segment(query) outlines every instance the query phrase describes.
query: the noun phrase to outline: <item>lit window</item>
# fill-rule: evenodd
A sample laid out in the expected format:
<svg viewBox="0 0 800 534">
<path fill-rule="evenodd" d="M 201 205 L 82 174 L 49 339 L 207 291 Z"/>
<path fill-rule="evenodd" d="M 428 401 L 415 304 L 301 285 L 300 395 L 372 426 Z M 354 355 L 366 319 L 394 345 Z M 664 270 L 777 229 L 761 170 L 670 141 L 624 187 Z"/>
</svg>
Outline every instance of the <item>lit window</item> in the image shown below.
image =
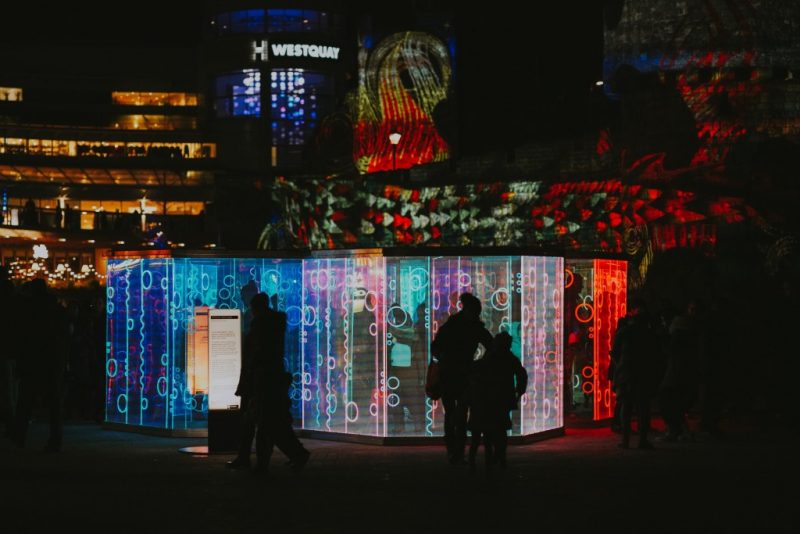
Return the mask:
<svg viewBox="0 0 800 534">
<path fill-rule="evenodd" d="M 12 87 L 0 87 L 0 101 L 23 101 L 23 93 L 22 88 Z"/>
<path fill-rule="evenodd" d="M 272 91 L 270 106 L 273 145 L 292 145 L 303 146 L 319 123 L 319 118 L 328 112 L 328 103 L 330 99 L 331 85 L 329 77 L 320 73 L 312 72 L 301 69 L 273 69 L 270 75 L 270 80 Z"/>
<path fill-rule="evenodd" d="M 216 30 L 218 35 L 249 33 L 264 33 L 264 16 L 265 14 L 263 9 L 255 9 L 251 10 L 245 10 L 223 13 L 216 15 L 212 23 Z"/>
<path fill-rule="evenodd" d="M 217 77 L 215 87 L 216 91 L 215 98 L 215 108 L 217 117 L 233 117 L 244 116 L 261 117 L 261 72 L 256 69 L 246 69 L 238 72 Z"/>
<path fill-rule="evenodd" d="M 112 100 L 114 104 L 132 106 L 198 106 L 198 95 L 193 93 L 171 92 L 112 92 Z"/>
</svg>

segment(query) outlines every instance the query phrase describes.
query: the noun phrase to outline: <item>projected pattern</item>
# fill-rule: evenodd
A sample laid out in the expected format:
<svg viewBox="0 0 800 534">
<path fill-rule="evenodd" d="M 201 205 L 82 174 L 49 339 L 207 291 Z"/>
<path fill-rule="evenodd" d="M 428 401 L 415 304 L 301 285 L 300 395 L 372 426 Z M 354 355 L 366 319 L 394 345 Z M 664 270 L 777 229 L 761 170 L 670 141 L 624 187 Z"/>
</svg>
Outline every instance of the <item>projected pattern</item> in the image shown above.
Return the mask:
<svg viewBox="0 0 800 534">
<path fill-rule="evenodd" d="M 443 420 L 434 416 L 436 404 L 425 396 L 424 388 L 427 366 L 430 356 L 431 329 L 430 286 L 430 257 L 412 258 L 386 258 L 387 290 L 386 334 L 388 373 L 386 402 L 387 406 L 389 435 L 431 435 L 442 430 L 435 425 Z"/>
<path fill-rule="evenodd" d="M 440 405 L 424 396 L 425 370 L 430 357 L 429 345 L 439 326 L 459 310 L 458 295 L 472 291 L 483 304 L 482 320 L 493 335 L 505 330 L 515 338 L 512 349 L 523 361 L 532 381 L 520 412 L 514 412 L 512 434 L 532 433 L 560 426 L 561 330 L 562 260 L 554 258 L 490 257 L 417 257 L 389 258 L 371 256 L 304 260 L 303 364 L 303 429 L 381 436 L 435 436 L 443 432 L 443 413 Z M 524 333 L 536 338 L 524 344 Z M 525 320 L 523 309 L 526 305 L 529 311 Z"/>
<path fill-rule="evenodd" d="M 182 370 L 175 365 L 169 343 L 169 316 L 167 308 L 170 280 L 170 259 L 137 260 L 109 260 L 107 272 L 107 297 L 106 420 L 110 422 L 153 427 L 174 428 L 175 411 L 171 408 L 177 395 L 175 386 L 182 381 Z"/>
<path fill-rule="evenodd" d="M 381 436 L 386 434 L 385 372 L 386 368 L 385 323 L 385 274 L 384 257 L 354 257 L 346 258 L 304 260 L 303 276 L 304 298 L 302 352 L 303 410 L 302 415 L 303 427 L 308 429 Z"/>
<path fill-rule="evenodd" d="M 563 426 L 562 405 L 562 378 L 563 342 L 562 337 L 563 279 L 563 258 L 525 257 L 521 259 L 522 311 L 521 360 L 529 375 L 528 391 L 521 401 L 521 422 L 520 433 L 525 435 Z"/>
<path fill-rule="evenodd" d="M 627 287 L 627 265 L 625 261 L 607 260 L 573 260 L 567 267 L 565 273 L 565 299 L 566 313 L 564 322 L 566 331 L 565 370 L 565 401 L 573 404 L 567 406 L 567 410 L 591 415 L 594 420 L 606 419 L 613 416 L 615 399 L 608 376 L 611 349 L 619 318 L 625 315 Z"/>
<path fill-rule="evenodd" d="M 440 39 L 422 32 L 403 32 L 386 37 L 370 54 L 363 48 L 360 54 L 358 104 L 354 135 L 354 162 L 361 173 L 391 170 L 395 167 L 395 156 L 388 135 L 396 131 L 402 135 L 396 154 L 396 168 L 406 168 L 435 161 L 445 161 L 449 156 L 449 147 L 436 128 L 432 117 L 435 107 L 447 98 L 451 78 L 450 55 L 446 46 Z"/>
<path fill-rule="evenodd" d="M 205 426 L 208 407 L 208 363 L 203 334 L 204 313 L 210 308 L 241 308 L 245 330 L 251 314 L 242 301 L 242 288 L 252 282 L 254 289 L 266 293 L 287 316 L 286 367 L 292 374 L 291 396 L 296 424 L 310 430 L 377 436 L 433 436 L 442 434 L 443 414 L 439 405 L 424 396 L 424 383 L 431 340 L 440 325 L 459 309 L 458 295 L 469 290 L 483 302 L 482 320 L 493 334 L 507 330 L 514 338 L 512 349 L 521 359 L 531 379 L 521 412 L 515 412 L 512 434 L 528 434 L 560 426 L 561 322 L 563 261 L 557 258 L 507 257 L 384 257 L 375 254 L 300 260 L 209 258 L 150 258 L 130 260 L 111 259 L 108 273 L 108 373 L 107 421 L 133 425 L 177 429 Z"/>
<path fill-rule="evenodd" d="M 281 310 L 287 313 L 287 328 L 285 362 L 288 371 L 298 370 L 300 365 L 299 342 L 302 293 L 300 287 L 302 264 L 301 260 L 253 259 L 146 258 L 133 260 L 110 260 L 108 268 L 107 379 L 106 420 L 112 422 L 170 429 L 205 427 L 208 407 L 208 354 L 198 346 L 198 313 L 207 308 L 234 308 L 243 310 L 243 329 L 246 330 L 250 317 L 249 309 L 242 303 L 241 288 L 252 280 L 256 289 L 269 295 Z M 300 383 L 295 383 L 290 393 L 295 400 L 292 405 L 295 416 L 300 412 Z"/>
</svg>

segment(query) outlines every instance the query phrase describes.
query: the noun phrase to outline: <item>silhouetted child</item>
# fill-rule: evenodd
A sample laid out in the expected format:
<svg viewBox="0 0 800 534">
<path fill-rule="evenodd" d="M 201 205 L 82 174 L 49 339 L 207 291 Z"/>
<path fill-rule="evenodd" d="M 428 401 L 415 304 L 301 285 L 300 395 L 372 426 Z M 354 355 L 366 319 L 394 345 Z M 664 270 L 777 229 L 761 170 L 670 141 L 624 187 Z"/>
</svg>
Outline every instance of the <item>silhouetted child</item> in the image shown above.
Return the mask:
<svg viewBox="0 0 800 534">
<path fill-rule="evenodd" d="M 494 337 L 492 348 L 484 357 L 473 364 L 470 383 L 469 400 L 469 416 L 468 427 L 472 434 L 469 455 L 470 466 L 474 469 L 477 450 L 483 437 L 487 470 L 495 463 L 505 468 L 506 462 L 507 430 L 512 428 L 510 411 L 518 408 L 519 399 L 526 390 L 528 378 L 527 373 L 520 361 L 511 351 L 512 338 L 508 333 L 502 332 Z"/>
</svg>

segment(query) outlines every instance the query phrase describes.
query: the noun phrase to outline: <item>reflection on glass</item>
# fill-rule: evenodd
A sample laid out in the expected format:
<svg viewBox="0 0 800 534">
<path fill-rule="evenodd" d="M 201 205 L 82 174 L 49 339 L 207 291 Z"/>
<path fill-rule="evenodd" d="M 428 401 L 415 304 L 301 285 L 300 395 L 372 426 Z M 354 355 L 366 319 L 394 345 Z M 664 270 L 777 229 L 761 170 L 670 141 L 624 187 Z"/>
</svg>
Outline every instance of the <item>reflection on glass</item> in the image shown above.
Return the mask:
<svg viewBox="0 0 800 534">
<path fill-rule="evenodd" d="M 442 407 L 424 396 L 424 384 L 431 342 L 439 326 L 458 310 L 458 295 L 470 291 L 483 302 L 482 320 L 491 333 L 508 332 L 515 338 L 512 349 L 529 373 L 529 389 L 513 419 L 512 435 L 532 434 L 562 426 L 562 321 L 564 270 L 562 258 L 518 256 L 394 257 L 346 254 L 305 259 L 189 258 L 110 259 L 108 269 L 107 421 L 175 429 L 205 426 L 207 410 L 207 351 L 203 344 L 205 311 L 209 308 L 236 308 L 242 310 L 244 329 L 249 325 L 248 301 L 258 290 L 266 293 L 287 316 L 286 367 L 293 377 L 289 393 L 296 425 L 308 430 L 382 437 L 439 436 L 443 431 Z"/>
<path fill-rule="evenodd" d="M 569 260 L 565 271 L 564 358 L 564 389 L 566 412 L 596 420 L 611 418 L 614 413 L 615 397 L 608 376 L 611 348 L 619 319 L 625 315 L 627 283 L 627 264 L 622 260 Z"/>
</svg>

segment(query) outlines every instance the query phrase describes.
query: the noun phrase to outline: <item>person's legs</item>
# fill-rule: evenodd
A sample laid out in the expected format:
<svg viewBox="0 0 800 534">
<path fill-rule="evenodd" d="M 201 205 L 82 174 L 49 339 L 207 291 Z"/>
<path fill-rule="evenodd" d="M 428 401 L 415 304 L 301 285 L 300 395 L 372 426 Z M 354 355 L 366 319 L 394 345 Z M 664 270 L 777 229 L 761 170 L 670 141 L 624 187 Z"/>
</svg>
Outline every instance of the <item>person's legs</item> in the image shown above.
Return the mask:
<svg viewBox="0 0 800 534">
<path fill-rule="evenodd" d="M 291 467 L 295 472 L 299 472 L 305 465 L 310 457 L 310 453 L 303 445 L 297 437 L 292 426 L 291 406 L 288 397 L 278 397 L 272 403 L 273 409 L 265 414 L 269 421 L 269 429 L 274 445 L 285 455 L 289 458 Z"/>
<path fill-rule="evenodd" d="M 237 456 L 234 460 L 228 462 L 226 466 L 230 468 L 245 468 L 250 466 L 250 457 L 253 440 L 256 434 L 256 424 L 255 426 L 256 414 L 252 412 L 255 408 L 249 396 L 243 396 L 241 402 L 241 408 L 239 418 L 239 446 Z"/>
<path fill-rule="evenodd" d="M 471 468 L 474 469 L 476 466 L 476 458 L 477 452 L 481 442 L 481 432 L 477 430 L 473 430 L 472 432 L 469 451 L 469 463 Z M 484 448 L 486 449 L 487 445 L 485 437 L 484 440 Z"/>
<path fill-rule="evenodd" d="M 507 436 L 506 430 L 498 429 L 493 438 L 495 457 L 496 455 L 497 462 L 501 468 L 506 468 Z"/>
<path fill-rule="evenodd" d="M 0 359 L 0 418 L 4 425 L 4 431 L 9 437 L 12 433 L 15 408 L 15 395 L 14 391 L 15 387 L 14 374 L 14 360 L 5 357 Z"/>
<path fill-rule="evenodd" d="M 489 431 L 484 433 L 483 439 L 484 441 L 484 452 L 485 464 L 487 471 L 492 469 L 497 459 L 495 452 L 496 452 L 496 447 L 494 431 Z"/>
<path fill-rule="evenodd" d="M 679 398 L 679 392 L 674 386 L 661 391 L 659 398 L 659 403 L 663 418 L 667 428 L 667 433 L 663 439 L 670 441 L 676 439 L 680 435 L 682 427 L 682 420 L 680 403 Z"/>
<path fill-rule="evenodd" d="M 646 391 L 640 391 L 637 398 L 638 412 L 638 429 L 639 439 L 638 448 L 651 448 L 652 446 L 647 439 L 650 428 L 651 412 L 651 400 Z"/>
<path fill-rule="evenodd" d="M 14 425 L 12 439 L 18 446 L 24 447 L 27 437 L 29 422 L 36 397 L 36 392 L 35 377 L 28 373 L 23 373 L 20 379 L 17 408 L 14 420 Z"/>
<path fill-rule="evenodd" d="M 442 403 L 444 411 L 444 436 L 448 458 L 452 461 L 455 449 L 454 442 L 456 413 L 456 401 L 453 395 L 444 395 L 442 398 Z"/>
<path fill-rule="evenodd" d="M 267 421 L 259 420 L 257 425 L 256 436 L 256 450 L 257 460 L 256 471 L 261 474 L 268 474 L 269 466 L 274 444 L 274 437 Z"/>
<path fill-rule="evenodd" d="M 293 466 L 298 466 L 305 463 L 310 454 L 297 437 L 291 424 L 276 424 L 273 428 L 274 443 L 282 453 L 288 457 Z"/>
<path fill-rule="evenodd" d="M 615 402 L 614 411 L 613 417 L 611 423 L 611 428 L 612 432 L 620 433 L 622 431 L 621 418 L 621 403 L 617 397 Z"/>
<path fill-rule="evenodd" d="M 467 421 L 468 405 L 465 392 L 458 396 L 456 400 L 453 425 L 454 425 L 453 432 L 454 436 L 453 441 L 453 449 L 454 461 L 459 462 L 463 462 L 464 458 L 464 452 L 466 441 L 467 428 L 466 427 Z"/>
<path fill-rule="evenodd" d="M 62 408 L 63 382 L 60 376 L 56 375 L 48 382 L 45 394 L 47 403 L 49 418 L 49 436 L 45 450 L 49 452 L 56 452 L 60 451 L 63 439 L 63 421 Z"/>
<path fill-rule="evenodd" d="M 632 408 L 631 404 L 632 402 L 631 395 L 628 394 L 627 387 L 623 386 L 620 390 L 620 393 L 617 400 L 621 405 L 620 414 L 621 412 L 621 424 L 622 438 L 621 447 L 628 448 L 630 440 L 631 426 Z"/>
</svg>

